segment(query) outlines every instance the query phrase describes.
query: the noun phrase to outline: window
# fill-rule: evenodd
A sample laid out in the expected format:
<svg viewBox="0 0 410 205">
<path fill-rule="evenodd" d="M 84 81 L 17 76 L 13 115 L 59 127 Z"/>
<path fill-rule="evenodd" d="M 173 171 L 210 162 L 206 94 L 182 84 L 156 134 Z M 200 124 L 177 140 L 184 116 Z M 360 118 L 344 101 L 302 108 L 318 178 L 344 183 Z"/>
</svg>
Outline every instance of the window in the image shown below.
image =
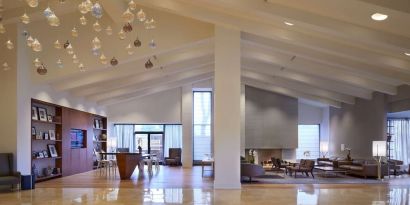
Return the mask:
<svg viewBox="0 0 410 205">
<path fill-rule="evenodd" d="M 193 157 L 194 161 L 199 161 L 203 159 L 207 155 L 209 156 L 211 153 L 211 132 L 212 98 L 212 93 L 209 91 L 203 91 L 199 92 L 194 92 L 193 98 L 193 139 L 194 155 Z"/>
<path fill-rule="evenodd" d="M 320 126 L 318 125 L 298 125 L 298 147 L 296 150 L 296 158 L 299 159 L 315 159 L 319 158 L 320 154 Z"/>
</svg>

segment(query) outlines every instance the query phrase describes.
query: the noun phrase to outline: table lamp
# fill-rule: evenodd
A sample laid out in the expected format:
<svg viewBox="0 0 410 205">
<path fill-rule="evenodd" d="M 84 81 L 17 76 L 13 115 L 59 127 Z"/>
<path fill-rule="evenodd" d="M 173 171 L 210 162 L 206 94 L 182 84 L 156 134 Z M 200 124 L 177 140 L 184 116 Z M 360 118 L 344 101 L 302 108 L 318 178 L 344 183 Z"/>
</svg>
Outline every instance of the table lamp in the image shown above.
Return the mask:
<svg viewBox="0 0 410 205">
<path fill-rule="evenodd" d="M 386 141 L 373 141 L 372 146 L 372 150 L 374 158 L 375 157 L 378 164 L 378 178 L 380 181 L 381 177 L 381 163 L 382 157 L 386 157 L 386 151 L 387 145 Z"/>
</svg>

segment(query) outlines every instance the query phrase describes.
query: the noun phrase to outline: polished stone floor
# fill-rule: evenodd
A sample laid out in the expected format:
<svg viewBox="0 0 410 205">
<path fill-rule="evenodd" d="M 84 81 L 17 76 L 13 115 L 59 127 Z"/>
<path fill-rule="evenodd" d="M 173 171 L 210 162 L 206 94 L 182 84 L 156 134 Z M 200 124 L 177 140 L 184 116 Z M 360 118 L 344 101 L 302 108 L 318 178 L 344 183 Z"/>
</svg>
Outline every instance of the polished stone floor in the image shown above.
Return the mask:
<svg viewBox="0 0 410 205">
<path fill-rule="evenodd" d="M 16 192 L 0 193 L 0 205 L 60 204 L 369 204 L 373 205 L 390 204 L 409 204 L 410 190 L 410 179 L 406 176 L 391 179 L 388 184 L 353 184 L 309 184 L 247 184 L 242 186 L 242 190 L 213 190 L 212 185 L 212 178 L 202 178 L 200 168 L 189 169 L 175 168 L 161 168 L 161 170 L 150 177 L 145 173 L 141 175 L 136 174 L 132 180 L 120 181 L 119 178 L 99 176 L 95 171 L 58 179 L 37 184 L 36 190 Z"/>
</svg>

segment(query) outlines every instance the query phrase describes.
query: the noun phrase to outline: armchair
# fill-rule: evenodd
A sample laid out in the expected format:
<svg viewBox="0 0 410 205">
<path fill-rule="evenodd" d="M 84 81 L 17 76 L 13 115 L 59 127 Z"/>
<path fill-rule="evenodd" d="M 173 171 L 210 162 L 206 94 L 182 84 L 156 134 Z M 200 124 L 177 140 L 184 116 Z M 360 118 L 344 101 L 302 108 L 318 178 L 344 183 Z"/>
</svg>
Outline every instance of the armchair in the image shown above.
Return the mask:
<svg viewBox="0 0 410 205">
<path fill-rule="evenodd" d="M 286 167 L 286 171 L 290 171 L 289 172 L 291 176 L 293 171 L 295 179 L 296 177 L 297 172 L 305 173 L 308 177 L 309 175 L 308 173 L 310 172 L 312 176 L 312 178 L 314 178 L 313 171 L 315 163 L 316 162 L 312 160 L 308 160 L 302 159 L 300 162 L 300 164 L 295 164 L 295 166 L 290 166 Z"/>
<path fill-rule="evenodd" d="M 173 165 L 178 166 L 182 165 L 181 160 L 181 155 L 182 149 L 180 148 L 169 148 L 169 157 L 166 157 L 165 160 L 165 164 L 168 165 Z"/>
<path fill-rule="evenodd" d="M 16 184 L 18 189 L 19 187 L 20 189 L 21 176 L 20 172 L 17 172 L 13 171 L 13 154 L 11 153 L 0 153 L 0 185 L 11 185 L 12 190 Z"/>
</svg>

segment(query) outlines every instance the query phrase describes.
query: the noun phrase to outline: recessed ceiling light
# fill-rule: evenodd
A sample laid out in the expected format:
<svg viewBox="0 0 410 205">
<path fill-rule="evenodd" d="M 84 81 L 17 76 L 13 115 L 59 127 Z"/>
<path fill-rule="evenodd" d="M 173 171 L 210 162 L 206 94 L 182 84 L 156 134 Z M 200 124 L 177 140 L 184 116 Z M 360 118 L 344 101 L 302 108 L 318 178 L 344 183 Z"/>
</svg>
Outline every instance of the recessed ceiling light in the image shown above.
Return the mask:
<svg viewBox="0 0 410 205">
<path fill-rule="evenodd" d="M 380 13 L 375 13 L 371 15 L 371 18 L 376 21 L 382 21 L 387 19 L 388 17 L 388 15 Z"/>
<path fill-rule="evenodd" d="M 294 24 L 286 21 L 283 23 L 289 26 L 293 26 Z"/>
<path fill-rule="evenodd" d="M 410 53 L 406 52 L 404 53 L 406 56 L 410 56 Z"/>
</svg>

